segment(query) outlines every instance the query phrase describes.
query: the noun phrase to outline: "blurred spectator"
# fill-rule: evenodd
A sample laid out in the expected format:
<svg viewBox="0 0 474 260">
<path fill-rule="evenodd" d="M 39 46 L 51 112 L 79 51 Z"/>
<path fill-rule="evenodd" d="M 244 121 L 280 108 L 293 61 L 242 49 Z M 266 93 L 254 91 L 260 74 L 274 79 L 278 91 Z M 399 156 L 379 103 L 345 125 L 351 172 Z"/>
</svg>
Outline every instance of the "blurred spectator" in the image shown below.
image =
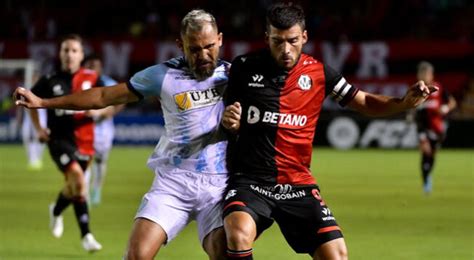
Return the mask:
<svg viewBox="0 0 474 260">
<path fill-rule="evenodd" d="M 0 22 L 10 26 L 3 26 L 0 30 L 2 37 L 34 40 L 48 39 L 74 31 L 87 37 L 98 36 L 107 37 L 114 36 L 155 37 L 160 36 L 165 38 L 174 37 L 179 28 L 179 17 L 189 9 L 198 7 L 211 10 L 222 23 L 227 39 L 238 38 L 242 40 L 251 40 L 261 38 L 263 13 L 272 0 L 249 1 L 240 0 L 230 1 L 206 0 L 202 1 L 188 0 L 172 0 L 156 1 L 144 0 L 136 2 L 127 0 L 82 1 L 74 9 L 75 16 L 70 15 L 71 8 L 59 0 L 45 1 L 19 1 L 7 0 L 2 2 Z M 465 40 L 472 40 L 474 29 L 474 2 L 467 0 L 455 0 L 451 1 L 439 0 L 411 0 L 351 1 L 347 0 L 321 1 L 299 0 L 307 14 L 308 30 L 315 39 L 336 40 L 342 37 L 354 41 L 379 38 L 388 39 L 407 38 Z"/>
</svg>

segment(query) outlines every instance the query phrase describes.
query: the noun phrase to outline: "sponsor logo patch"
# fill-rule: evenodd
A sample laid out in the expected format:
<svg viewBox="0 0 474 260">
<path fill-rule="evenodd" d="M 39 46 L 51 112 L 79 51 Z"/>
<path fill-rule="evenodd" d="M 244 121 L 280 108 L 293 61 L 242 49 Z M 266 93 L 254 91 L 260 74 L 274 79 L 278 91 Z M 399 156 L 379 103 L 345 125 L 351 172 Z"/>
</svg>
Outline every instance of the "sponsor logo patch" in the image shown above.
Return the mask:
<svg viewBox="0 0 474 260">
<path fill-rule="evenodd" d="M 299 126 L 301 127 L 306 125 L 307 121 L 307 115 L 288 114 L 275 112 L 265 111 L 263 113 L 263 118 L 261 115 L 261 111 L 257 107 L 253 106 L 249 106 L 247 118 L 247 122 L 250 124 L 254 124 L 260 121 L 260 118 L 263 123 L 278 124 L 278 125 L 291 126 Z"/>
<path fill-rule="evenodd" d="M 192 91 L 184 92 L 174 95 L 174 99 L 177 106 L 180 112 L 183 112 L 189 110 L 203 107 L 213 105 L 217 103 L 223 99 L 217 88 L 211 88 L 206 90 L 200 91 Z"/>
<path fill-rule="evenodd" d="M 229 190 L 225 198 L 225 200 L 227 200 L 232 197 L 236 195 L 236 190 L 234 189 L 230 190 Z"/>
<path fill-rule="evenodd" d="M 70 157 L 66 154 L 62 154 L 60 157 L 60 161 L 62 165 L 67 165 L 70 161 Z"/>
<path fill-rule="evenodd" d="M 62 85 L 56 84 L 58 85 L 53 86 L 52 91 L 53 89 L 53 95 L 56 96 L 60 96 L 64 94 L 64 92 L 61 86 Z"/>
<path fill-rule="evenodd" d="M 251 77 L 252 78 L 252 82 L 248 83 L 248 85 L 249 87 L 262 88 L 265 86 L 263 85 L 265 84 L 261 83 L 264 77 L 260 74 L 256 74 Z"/>
<path fill-rule="evenodd" d="M 86 90 L 90 89 L 92 86 L 92 82 L 90 81 L 85 81 L 83 82 L 82 83 L 81 88 L 83 91 Z"/>
<path fill-rule="evenodd" d="M 305 190 L 302 190 L 292 191 L 291 186 L 290 188 L 286 187 L 275 187 L 267 188 L 254 185 L 250 185 L 250 188 L 255 191 L 267 197 L 277 200 L 288 200 L 296 198 L 301 198 L 306 196 L 306 194 Z"/>
</svg>

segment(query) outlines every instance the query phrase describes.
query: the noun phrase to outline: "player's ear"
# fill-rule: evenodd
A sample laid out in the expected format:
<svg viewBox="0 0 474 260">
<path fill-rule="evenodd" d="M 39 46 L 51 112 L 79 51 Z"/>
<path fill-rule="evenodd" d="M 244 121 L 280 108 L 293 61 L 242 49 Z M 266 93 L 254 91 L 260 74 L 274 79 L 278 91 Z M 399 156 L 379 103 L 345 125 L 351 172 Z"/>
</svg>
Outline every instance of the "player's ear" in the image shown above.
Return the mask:
<svg viewBox="0 0 474 260">
<path fill-rule="evenodd" d="M 306 43 L 308 39 L 307 32 L 308 31 L 304 30 L 302 36 L 302 40 L 304 45 Z"/>
<path fill-rule="evenodd" d="M 268 32 L 265 32 L 265 43 L 268 44 L 269 44 L 269 37 Z"/>
<path fill-rule="evenodd" d="M 223 34 L 221 31 L 218 35 L 218 46 L 221 47 L 222 46 L 223 38 Z"/>
<path fill-rule="evenodd" d="M 183 49 L 183 41 L 179 38 L 178 37 L 175 41 L 177 45 L 177 46 L 181 51 L 185 51 Z"/>
</svg>

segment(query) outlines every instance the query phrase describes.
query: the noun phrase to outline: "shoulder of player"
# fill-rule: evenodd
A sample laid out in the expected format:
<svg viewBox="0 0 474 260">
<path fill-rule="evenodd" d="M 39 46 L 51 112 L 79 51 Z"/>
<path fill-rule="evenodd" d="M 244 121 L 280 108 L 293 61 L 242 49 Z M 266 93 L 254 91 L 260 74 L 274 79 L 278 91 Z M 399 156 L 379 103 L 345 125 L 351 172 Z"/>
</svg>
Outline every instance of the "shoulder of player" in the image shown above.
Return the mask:
<svg viewBox="0 0 474 260">
<path fill-rule="evenodd" d="M 315 58 L 307 54 L 303 53 L 302 53 L 300 57 L 300 61 L 298 65 L 301 67 L 313 69 L 318 69 L 318 70 L 325 67 L 325 65 L 321 62 Z"/>
<path fill-rule="evenodd" d="M 441 89 L 443 87 L 441 83 L 437 81 L 433 81 L 431 84 L 434 86 L 435 86 Z"/>
<path fill-rule="evenodd" d="M 93 70 L 85 68 L 81 68 L 80 70 L 75 73 L 73 77 L 76 78 L 83 80 L 94 81 L 94 82 L 99 80 L 99 76 L 97 72 Z"/>
<path fill-rule="evenodd" d="M 64 72 L 57 70 L 53 70 L 55 71 L 49 72 L 47 73 L 42 76 L 39 80 L 51 80 L 55 78 L 60 78 L 64 76 Z"/>
<path fill-rule="evenodd" d="M 97 73 L 93 70 L 86 68 L 81 68 L 78 73 L 80 73 L 86 75 L 97 75 Z"/>
<path fill-rule="evenodd" d="M 217 62 L 215 70 L 215 72 L 220 73 L 228 73 L 230 69 L 231 65 L 231 63 L 227 61 L 219 59 Z"/>
<path fill-rule="evenodd" d="M 99 77 L 100 84 L 101 83 L 105 86 L 112 86 L 117 84 L 118 82 L 111 77 L 107 75 L 101 74 Z"/>
<path fill-rule="evenodd" d="M 232 62 L 232 68 L 234 69 L 241 70 L 242 67 L 245 67 L 245 69 L 261 68 L 262 67 L 262 63 L 264 63 L 268 62 L 268 56 L 265 50 L 260 50 L 252 52 L 246 54 L 237 56 Z"/>
<path fill-rule="evenodd" d="M 180 57 L 175 57 L 168 60 L 162 63 L 155 65 L 156 66 L 165 66 L 169 68 L 176 69 L 180 70 L 187 66 L 187 64 L 184 57 L 182 56 L 178 56 Z"/>
</svg>

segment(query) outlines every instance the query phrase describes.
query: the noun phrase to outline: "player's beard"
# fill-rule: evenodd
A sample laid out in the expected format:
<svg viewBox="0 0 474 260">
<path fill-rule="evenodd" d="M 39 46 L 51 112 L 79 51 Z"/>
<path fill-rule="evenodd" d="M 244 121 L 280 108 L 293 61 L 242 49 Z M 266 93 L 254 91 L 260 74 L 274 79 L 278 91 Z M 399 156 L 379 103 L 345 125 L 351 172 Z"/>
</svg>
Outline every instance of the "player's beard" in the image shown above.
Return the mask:
<svg viewBox="0 0 474 260">
<path fill-rule="evenodd" d="M 206 61 L 202 61 L 196 62 L 196 64 L 194 66 L 193 73 L 195 77 L 199 80 L 204 80 L 212 76 L 217 65 L 217 62 L 214 60 L 204 60 Z M 209 65 L 205 67 L 201 68 L 200 67 L 199 65 L 206 62 L 209 62 Z"/>
</svg>

